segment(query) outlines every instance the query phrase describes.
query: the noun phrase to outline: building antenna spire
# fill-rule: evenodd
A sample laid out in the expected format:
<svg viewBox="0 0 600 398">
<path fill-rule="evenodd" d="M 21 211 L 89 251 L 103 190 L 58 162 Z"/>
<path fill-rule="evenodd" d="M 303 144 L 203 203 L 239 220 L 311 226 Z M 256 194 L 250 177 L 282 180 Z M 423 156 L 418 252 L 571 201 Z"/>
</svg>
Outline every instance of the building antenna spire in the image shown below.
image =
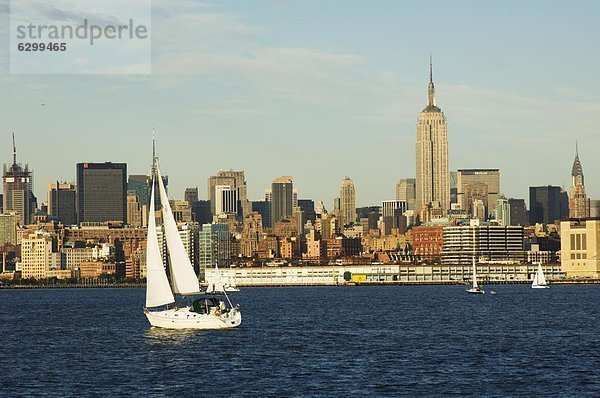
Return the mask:
<svg viewBox="0 0 600 398">
<path fill-rule="evenodd" d="M 430 52 L 430 69 L 429 67 L 430 71 L 430 83 L 433 84 L 432 69 L 432 55 Z"/>
<path fill-rule="evenodd" d="M 578 143 L 576 139 L 576 154 L 578 157 Z"/>
<path fill-rule="evenodd" d="M 16 149 L 15 136 L 14 132 L 12 133 L 13 147 L 13 166 L 16 166 L 17 164 L 17 153 Z"/>
<path fill-rule="evenodd" d="M 428 87 L 428 108 L 432 107 L 436 107 L 435 96 L 435 89 L 433 81 L 432 64 L 432 56 L 430 52 L 430 63 L 429 67 L 430 75 L 430 79 Z"/>
<path fill-rule="evenodd" d="M 153 164 L 156 157 L 155 142 L 155 129 L 154 124 L 153 122 L 152 136 L 153 150 L 153 154 L 152 156 L 153 160 Z"/>
</svg>

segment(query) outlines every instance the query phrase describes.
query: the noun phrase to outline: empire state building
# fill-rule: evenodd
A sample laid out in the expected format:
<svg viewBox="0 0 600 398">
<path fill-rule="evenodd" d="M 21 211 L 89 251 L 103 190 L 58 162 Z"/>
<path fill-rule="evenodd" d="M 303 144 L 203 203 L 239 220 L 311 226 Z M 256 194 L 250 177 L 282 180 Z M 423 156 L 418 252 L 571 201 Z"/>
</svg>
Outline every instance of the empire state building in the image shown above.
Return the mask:
<svg viewBox="0 0 600 398">
<path fill-rule="evenodd" d="M 435 90 L 432 75 L 432 64 L 430 59 L 430 79 L 428 87 L 428 103 L 419 116 L 417 126 L 416 153 L 416 199 L 415 208 L 417 212 L 423 206 L 440 207 L 444 214 L 450 207 L 450 193 L 448 147 L 448 137 L 446 119 L 444 114 L 436 104 L 435 97 Z"/>
</svg>

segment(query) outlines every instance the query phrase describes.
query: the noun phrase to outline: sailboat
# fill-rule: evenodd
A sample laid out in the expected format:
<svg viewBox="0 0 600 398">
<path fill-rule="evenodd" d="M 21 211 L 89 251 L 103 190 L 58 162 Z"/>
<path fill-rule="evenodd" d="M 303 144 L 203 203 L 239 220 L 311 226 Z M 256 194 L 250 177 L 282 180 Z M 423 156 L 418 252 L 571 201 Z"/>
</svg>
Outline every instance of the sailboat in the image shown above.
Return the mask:
<svg viewBox="0 0 600 398">
<path fill-rule="evenodd" d="M 542 267 L 540 262 L 538 262 L 538 267 L 537 272 L 534 276 L 531 287 L 535 289 L 549 288 L 549 285 L 546 280 L 543 272 Z"/>
<path fill-rule="evenodd" d="M 217 265 L 215 265 L 215 277 L 208 281 L 208 286 L 205 292 L 217 294 L 227 292 L 239 292 L 240 290 L 235 284 L 229 277 L 224 280 L 222 273 L 219 269 Z"/>
<path fill-rule="evenodd" d="M 467 293 L 479 294 L 483 294 L 486 292 L 478 285 L 477 281 L 476 270 L 476 265 L 475 258 L 473 255 L 472 266 L 473 270 L 472 275 L 472 287 L 466 290 Z"/>
<path fill-rule="evenodd" d="M 201 294 L 197 277 L 185 249 L 177 228 L 165 189 L 156 156 L 154 157 L 152 190 L 149 211 L 146 258 L 147 270 L 146 304 L 144 310 L 146 316 L 152 326 L 171 329 L 218 329 L 238 327 L 241 323 L 241 313 L 238 307 L 233 305 L 228 296 L 224 293 L 225 302 L 220 296 Z M 159 246 L 154 209 L 155 209 L 155 186 L 156 180 L 159 188 L 167 247 L 169 255 L 170 282 L 167 276 Z M 194 296 L 202 296 L 192 301 Z"/>
<path fill-rule="evenodd" d="M 475 250 L 475 228 L 473 225 L 473 242 L 472 269 L 472 286 L 470 289 L 466 289 L 467 294 L 468 293 L 477 294 L 484 294 L 485 292 L 483 289 L 478 286 L 477 279 L 476 271 Z"/>
</svg>

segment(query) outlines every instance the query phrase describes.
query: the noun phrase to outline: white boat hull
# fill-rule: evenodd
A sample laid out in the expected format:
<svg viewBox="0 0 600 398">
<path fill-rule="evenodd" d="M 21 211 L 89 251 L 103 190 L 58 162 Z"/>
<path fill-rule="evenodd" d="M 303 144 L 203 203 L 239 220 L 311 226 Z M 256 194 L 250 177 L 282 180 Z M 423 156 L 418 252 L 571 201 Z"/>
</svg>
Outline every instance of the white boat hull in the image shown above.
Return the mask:
<svg viewBox="0 0 600 398">
<path fill-rule="evenodd" d="M 532 285 L 532 288 L 535 289 L 545 289 L 551 287 L 548 285 Z"/>
<path fill-rule="evenodd" d="M 145 308 L 145 313 L 151 325 L 155 327 L 170 329 L 219 329 L 234 328 L 240 326 L 241 322 L 241 312 L 234 308 L 220 315 L 212 314 L 202 314 L 190 311 L 190 307 L 182 307 L 184 308 L 171 309 L 156 311 L 150 311 Z"/>
<path fill-rule="evenodd" d="M 466 289 L 467 294 L 468 293 L 475 294 L 484 294 L 485 292 L 486 291 L 476 288 L 469 288 L 471 289 Z"/>
</svg>

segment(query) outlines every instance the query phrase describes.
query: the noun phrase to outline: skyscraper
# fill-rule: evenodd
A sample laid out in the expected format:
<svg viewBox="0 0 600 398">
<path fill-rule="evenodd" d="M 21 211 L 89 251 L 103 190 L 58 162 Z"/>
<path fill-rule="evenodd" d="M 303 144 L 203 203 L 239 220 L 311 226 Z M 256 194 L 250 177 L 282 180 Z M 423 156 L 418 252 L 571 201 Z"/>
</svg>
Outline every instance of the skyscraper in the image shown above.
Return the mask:
<svg viewBox="0 0 600 398">
<path fill-rule="evenodd" d="M 74 183 L 59 182 L 51 183 L 48 186 L 48 215 L 65 225 L 73 225 L 77 224 L 76 203 L 76 187 Z"/>
<path fill-rule="evenodd" d="M 467 212 L 468 215 L 473 215 L 474 201 L 479 200 L 483 202 L 485 209 L 485 218 L 489 217 L 493 211 L 500 192 L 500 174 L 498 169 L 459 169 L 457 172 L 457 200 L 461 205 L 461 209 Z"/>
<path fill-rule="evenodd" d="M 417 125 L 416 154 L 416 201 L 415 205 L 417 212 L 423 205 L 427 205 L 437 201 L 444 212 L 450 208 L 450 191 L 448 149 L 448 135 L 445 115 L 436 104 L 435 97 L 435 90 L 432 75 L 432 64 L 430 58 L 430 79 L 428 89 L 428 101 L 427 105 L 420 114 Z"/>
<path fill-rule="evenodd" d="M 349 177 L 345 177 L 341 184 L 340 193 L 340 225 L 342 226 L 350 224 L 356 222 L 356 199 L 355 188 L 353 182 Z"/>
<path fill-rule="evenodd" d="M 396 200 L 405 201 L 407 204 L 408 210 L 414 210 L 415 206 L 416 194 L 416 180 L 413 178 L 399 179 L 396 185 Z"/>
<path fill-rule="evenodd" d="M 547 186 L 529 187 L 530 213 L 530 223 L 534 224 L 538 223 L 551 224 L 568 216 L 569 212 L 568 206 L 569 202 L 566 192 L 560 186 Z"/>
<path fill-rule="evenodd" d="M 118 221 L 127 222 L 127 165 L 124 163 L 115 163 L 108 162 L 104 163 L 77 163 L 77 185 L 78 223 L 87 222 L 97 222 Z"/>
<path fill-rule="evenodd" d="M 278 221 L 292 216 L 293 206 L 293 184 L 291 176 L 282 176 L 273 180 L 271 190 L 271 225 L 273 225 Z"/>
<path fill-rule="evenodd" d="M 215 209 L 217 201 L 215 188 L 219 185 L 230 186 L 232 190 L 237 190 L 237 199 L 240 203 L 238 207 L 241 209 L 240 214 L 240 219 L 243 219 L 243 215 L 250 213 L 250 204 L 247 197 L 247 186 L 245 178 L 244 171 L 224 170 L 220 170 L 217 175 L 209 177 L 208 182 L 208 195 L 211 205 L 211 213 L 216 216 L 216 209 Z"/>
<path fill-rule="evenodd" d="M 214 187 L 215 195 L 215 202 L 214 209 L 215 207 L 214 217 L 218 217 L 223 214 L 232 214 L 232 213 L 237 215 L 238 211 L 238 202 L 239 204 L 238 195 L 238 190 L 233 188 L 229 185 L 218 185 Z"/>
<path fill-rule="evenodd" d="M 188 202 L 189 202 L 191 206 L 194 202 L 198 201 L 198 188 L 196 187 L 194 188 L 186 188 L 185 191 L 184 196 L 184 200 Z"/>
<path fill-rule="evenodd" d="M 23 168 L 17 161 L 17 155 L 14 134 L 13 135 L 13 164 L 9 167 L 5 164 L 3 170 L 3 212 L 6 214 L 14 213 L 17 217 L 17 223 L 21 225 L 29 224 L 35 210 L 34 199 L 32 192 L 32 174 L 27 164 Z"/>
<path fill-rule="evenodd" d="M 586 218 L 590 216 L 590 201 L 587 197 L 585 190 L 584 178 L 582 166 L 578 154 L 578 149 L 576 145 L 576 154 L 572 169 L 569 205 L 569 218 Z"/>
</svg>

